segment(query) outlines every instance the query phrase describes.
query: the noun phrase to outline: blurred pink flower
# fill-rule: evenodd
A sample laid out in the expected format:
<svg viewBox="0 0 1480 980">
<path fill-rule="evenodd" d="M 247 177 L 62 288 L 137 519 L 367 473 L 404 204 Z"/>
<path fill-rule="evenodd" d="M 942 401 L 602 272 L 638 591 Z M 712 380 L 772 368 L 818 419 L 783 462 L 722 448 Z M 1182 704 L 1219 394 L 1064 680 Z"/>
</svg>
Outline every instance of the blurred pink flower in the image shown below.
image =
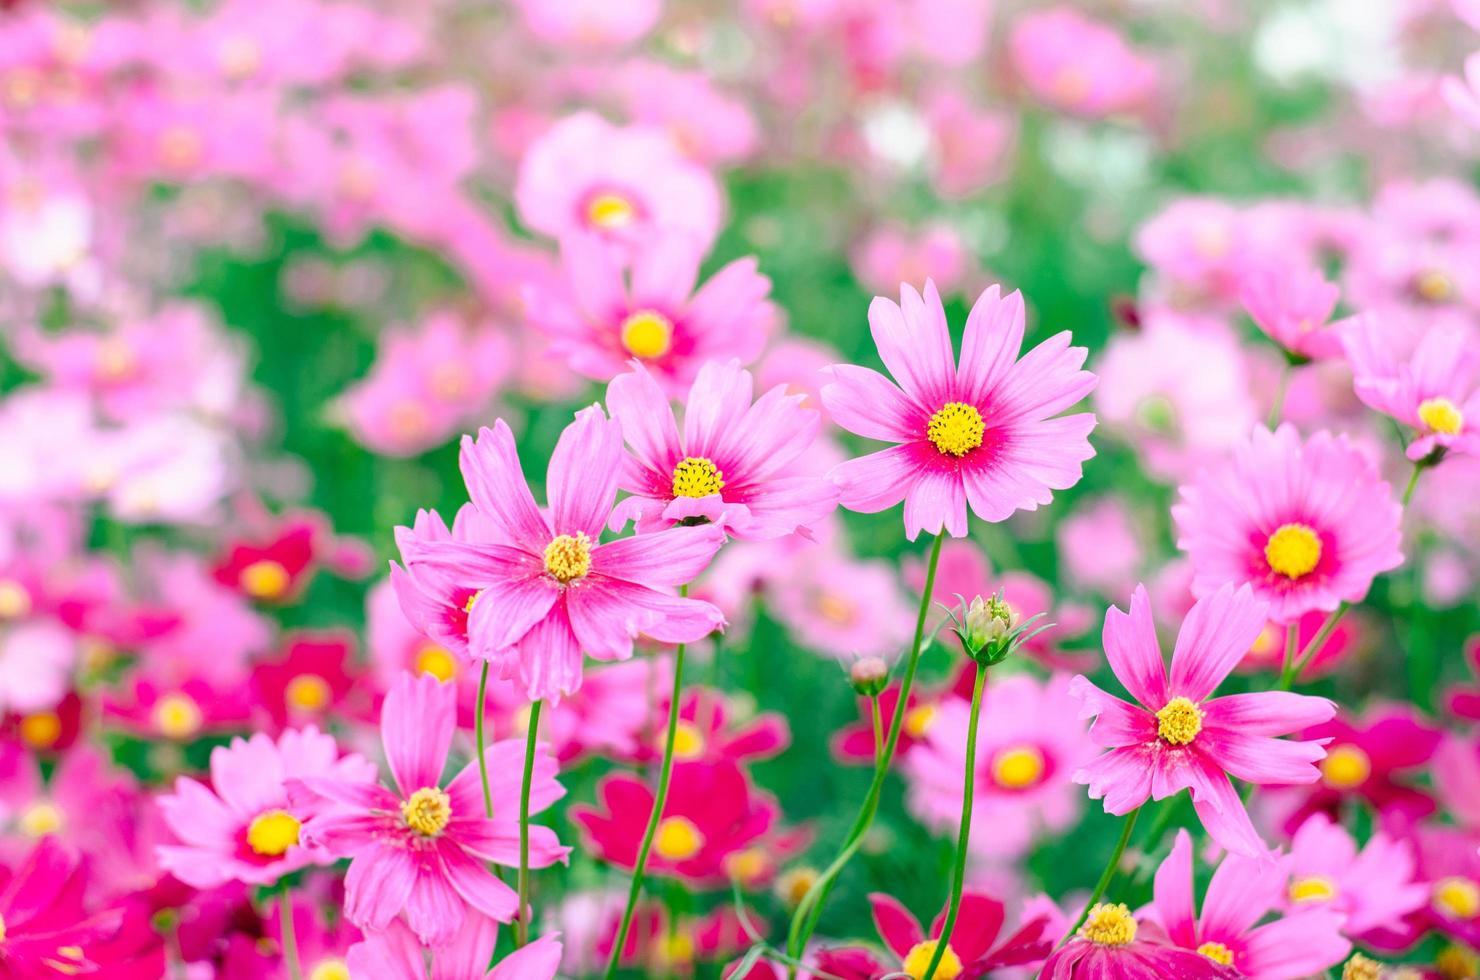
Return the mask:
<svg viewBox="0 0 1480 980">
<path fill-rule="evenodd" d="M 1369 406 L 1414 429 L 1416 436 L 1405 451 L 1410 460 L 1419 461 L 1447 451 L 1473 456 L 1480 455 L 1480 342 L 1473 330 L 1454 326 L 1437 326 L 1424 333 L 1412 355 L 1405 360 L 1397 354 L 1375 315 L 1359 316 L 1343 334 L 1347 356 L 1352 365 L 1358 397 Z"/>
<path fill-rule="evenodd" d="M 1080 505 L 1057 527 L 1056 538 L 1061 571 L 1067 583 L 1076 588 L 1094 591 L 1122 601 L 1135 586 L 1146 557 L 1143 536 L 1125 502 L 1118 497 L 1105 496 Z"/>
<path fill-rule="evenodd" d="M 925 99 L 924 110 L 932 135 L 928 164 L 933 186 L 945 198 L 966 198 L 1003 179 L 1009 171 L 1017 138 L 1018 123 L 1015 117 L 1004 111 L 978 108 L 955 89 L 943 86 Z M 896 276 L 893 281 L 874 288 L 879 291 L 909 277 Z"/>
<path fill-rule="evenodd" d="M 933 224 L 915 231 L 899 225 L 884 225 L 874 230 L 853 249 L 850 256 L 855 275 L 864 288 L 875 293 L 885 292 L 904 282 L 921 289 L 927 281 L 933 281 L 940 290 L 949 295 L 963 286 L 970 260 L 965 244 L 954 229 L 944 224 Z"/>
<path fill-rule="evenodd" d="M 847 364 L 832 367 L 834 381 L 823 389 L 824 404 L 838 425 L 863 437 L 901 444 L 839 465 L 832 474 L 842 489 L 841 505 L 867 514 L 888 509 L 903 500 L 906 537 L 913 541 L 922 530 L 960 537 L 968 533 L 967 507 L 983 520 L 1002 521 L 1020 509 L 1034 510 L 1080 480 L 1083 462 L 1095 454 L 1087 439 L 1096 419 L 1087 413 L 1052 418 L 1085 397 L 1097 383 L 1094 375 L 1079 370 L 1087 351 L 1070 346 L 1068 331 L 1051 337 L 1019 359 L 1024 329 L 1023 301 L 1017 291 L 1003 298 L 995 285 L 980 296 L 966 322 L 959 369 L 942 305 L 934 284 L 927 281 L 923 297 L 908 285 L 902 285 L 901 306 L 877 296 L 868 311 L 872 333 L 881 357 L 902 388 L 874 370 Z"/>
<path fill-rule="evenodd" d="M 532 0 L 515 0 L 515 5 L 529 33 L 547 44 L 569 49 L 573 53 L 589 50 L 624 46 L 640 39 L 650 31 L 659 19 L 662 9 L 662 0 Z"/>
<path fill-rule="evenodd" d="M 913 612 L 911 604 L 902 593 L 894 569 L 885 561 L 852 559 L 815 545 L 798 555 L 790 566 L 782 569 L 768 592 L 770 610 L 803 647 L 834 657 L 879 655 L 896 656 L 909 637 Z"/>
<path fill-rule="evenodd" d="M 1370 460 L 1344 437 L 1321 431 L 1304 441 L 1288 423 L 1272 433 L 1260 426 L 1226 465 L 1203 471 L 1194 482 L 1180 487 L 1180 500 L 1172 509 L 1179 547 L 1187 553 L 1194 567 L 1193 593 L 1205 597 L 1226 584 L 1249 584 L 1270 607 L 1270 620 L 1283 625 L 1311 610 L 1334 611 L 1341 602 L 1358 603 L 1364 598 L 1376 575 L 1401 565 L 1400 506 Z"/>
<path fill-rule="evenodd" d="M 1098 117 L 1146 108 L 1154 95 L 1159 76 L 1155 64 L 1131 48 L 1114 29 L 1089 18 L 1070 7 L 1062 6 L 1025 13 L 1014 24 L 1009 43 L 1013 65 L 1033 96 L 1052 107 L 1084 116 Z"/>
<path fill-rule="evenodd" d="M 1293 356 L 1310 359 L 1338 357 L 1341 353 L 1341 340 L 1336 325 L 1328 323 L 1340 297 L 1340 289 L 1334 284 L 1327 281 L 1319 269 L 1272 265 L 1250 270 L 1240 283 L 1240 300 L 1254 322 L 1272 339 Z"/>
<path fill-rule="evenodd" d="M 739 162 L 756 153 L 759 135 L 755 121 L 744 101 L 721 91 L 704 72 L 679 70 L 655 60 L 635 59 L 621 68 L 613 79 L 633 122 L 667 130 L 678 147 L 698 162 L 708 165 Z"/>
<path fill-rule="evenodd" d="M 1358 939 L 1368 932 L 1392 927 L 1398 921 L 1421 908 L 1428 902 L 1428 888 L 1415 880 L 1416 864 L 1411 844 L 1378 831 L 1360 849 L 1350 833 L 1324 813 L 1314 813 L 1301 824 L 1291 840 L 1288 864 L 1290 879 L 1282 905 L 1290 912 L 1321 907 L 1343 915 L 1342 934 Z"/>
<path fill-rule="evenodd" d="M 393 921 L 386 930 L 371 933 L 349 949 L 343 965 L 356 980 L 522 980 L 554 980 L 562 955 L 562 945 L 557 934 L 543 936 L 507 955 L 490 969 L 497 942 L 498 922 L 485 916 L 470 912 L 449 942 L 432 950 L 429 965 L 427 954 L 414 932 L 399 921 Z"/>
<path fill-rule="evenodd" d="M 1091 799 L 1104 799 L 1106 813 L 1126 814 L 1151 798 L 1162 800 L 1188 788 L 1202 825 L 1220 846 L 1239 854 L 1267 859 L 1268 849 L 1253 826 L 1229 775 L 1257 784 L 1310 783 L 1321 777 L 1316 765 L 1326 754 L 1321 741 L 1283 741 L 1278 737 L 1332 718 L 1336 706 L 1327 699 L 1274 691 L 1208 698 L 1246 652 L 1265 624 L 1268 604 L 1254 597 L 1250 588 L 1226 586 L 1195 604 L 1181 625 L 1168 676 L 1144 587 L 1138 587 L 1131 599 L 1129 615 L 1113 606 L 1106 614 L 1104 640 L 1109 667 L 1140 706 L 1110 696 L 1080 674 L 1071 684 L 1071 694 L 1081 703 L 1080 717 L 1097 719 L 1089 731 L 1093 743 L 1110 750 L 1072 775 L 1073 781 L 1088 785 Z"/>
</svg>

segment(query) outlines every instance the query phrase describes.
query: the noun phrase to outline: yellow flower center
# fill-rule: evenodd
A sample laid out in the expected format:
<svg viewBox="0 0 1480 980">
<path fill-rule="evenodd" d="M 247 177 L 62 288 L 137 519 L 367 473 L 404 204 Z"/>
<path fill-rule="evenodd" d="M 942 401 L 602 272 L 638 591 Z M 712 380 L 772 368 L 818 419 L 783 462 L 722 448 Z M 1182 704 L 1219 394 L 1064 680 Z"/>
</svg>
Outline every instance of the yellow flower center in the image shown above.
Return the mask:
<svg viewBox="0 0 1480 980">
<path fill-rule="evenodd" d="M 1334 899 L 1338 893 L 1338 888 L 1335 882 L 1328 878 L 1320 876 L 1310 876 L 1293 879 L 1290 884 L 1288 892 L 1290 900 L 1297 903 L 1322 902 Z"/>
<path fill-rule="evenodd" d="M 1472 949 L 1457 945 L 1446 945 L 1435 957 L 1434 965 L 1438 975 L 1446 980 L 1473 980 L 1480 972 L 1480 959 Z M 1381 974 L 1373 974 L 1374 980 Z M 1414 980 L 1418 980 L 1419 975 L 1415 974 Z M 1395 975 L 1392 980 L 1400 980 Z"/>
<path fill-rule="evenodd" d="M 982 416 L 974 406 L 959 402 L 949 402 L 931 416 L 927 424 L 927 436 L 940 452 L 959 457 L 982 445 L 985 426 Z"/>
<path fill-rule="evenodd" d="M 637 217 L 637 209 L 632 201 L 618 193 L 607 192 L 595 195 L 587 205 L 587 220 L 591 225 L 604 230 L 612 230 L 626 227 L 634 223 Z"/>
<path fill-rule="evenodd" d="M 1224 944 L 1216 942 L 1205 942 L 1196 949 L 1198 953 L 1213 961 L 1226 966 L 1233 964 L 1234 953 Z"/>
<path fill-rule="evenodd" d="M 924 980 L 925 974 L 934 955 L 939 942 L 933 938 L 914 945 L 903 960 L 901 971 L 915 980 Z M 963 971 L 963 965 L 957 953 L 947 944 L 939 962 L 934 977 L 938 980 L 955 980 Z"/>
<path fill-rule="evenodd" d="M 1463 427 L 1464 421 L 1463 411 L 1449 399 L 1442 396 L 1423 400 L 1418 409 L 1419 418 L 1430 431 L 1441 434 L 1450 435 L 1458 434 Z"/>
<path fill-rule="evenodd" d="M 770 861 L 765 851 L 758 847 L 746 849 L 731 855 L 725 861 L 726 869 L 732 877 L 743 883 L 750 882 L 764 875 L 770 866 Z"/>
<path fill-rule="evenodd" d="M 676 758 L 683 760 L 690 760 L 700 757 L 703 753 L 705 746 L 705 741 L 703 735 L 695 725 L 685 721 L 679 721 L 675 729 L 673 744 L 673 753 Z"/>
<path fill-rule="evenodd" d="M 403 820 L 409 828 L 426 837 L 433 837 L 439 834 L 445 829 L 451 818 L 450 796 L 444 791 L 434 787 L 424 787 L 415 791 L 402 805 Z"/>
<path fill-rule="evenodd" d="M 701 457 L 687 457 L 675 467 L 673 474 L 672 491 L 674 497 L 702 498 L 720 492 L 725 485 L 722 472 L 711 460 Z"/>
<path fill-rule="evenodd" d="M 247 844 L 256 854 L 266 857 L 280 857 L 291 847 L 299 843 L 300 823 L 293 815 L 281 809 L 273 809 L 260 814 L 252 820 L 247 831 Z"/>
<path fill-rule="evenodd" d="M 824 590 L 817 593 L 813 601 L 813 606 L 816 612 L 828 622 L 839 625 L 847 625 L 853 622 L 856 617 L 856 610 L 851 601 L 845 597 L 833 592 Z"/>
<path fill-rule="evenodd" d="M 31 596 L 24 586 L 13 580 L 5 579 L 0 581 L 0 619 L 11 619 L 24 617 L 29 613 L 32 606 Z"/>
<path fill-rule="evenodd" d="M 669 861 L 682 861 L 693 857 L 700 852 L 705 842 L 704 836 L 693 822 L 681 816 L 664 818 L 659 825 L 654 842 L 654 846 L 660 856 Z"/>
<path fill-rule="evenodd" d="M 1382 963 L 1356 952 L 1344 965 L 1341 976 L 1343 980 L 1380 980 L 1382 972 Z"/>
<path fill-rule="evenodd" d="M 1009 789 L 1022 789 L 1036 784 L 1042 776 L 1044 769 L 1044 759 L 1041 752 L 1035 747 L 1025 745 L 1012 747 L 997 754 L 992 763 L 992 776 L 999 786 Z"/>
<path fill-rule="evenodd" d="M 692 935 L 682 928 L 678 928 L 673 934 L 662 936 L 659 940 L 657 953 L 661 962 L 672 965 L 693 964 L 697 951 L 697 946 Z"/>
<path fill-rule="evenodd" d="M 667 353 L 672 345 L 673 323 L 665 316 L 653 310 L 643 310 L 631 314 L 621 323 L 620 334 L 621 342 L 629 353 L 641 359 L 656 359 Z"/>
<path fill-rule="evenodd" d="M 1180 746 L 1190 744 L 1202 730 L 1203 713 L 1194 702 L 1182 695 L 1173 698 L 1161 709 L 1156 714 L 1158 725 L 1158 734 L 1167 743 Z"/>
<path fill-rule="evenodd" d="M 429 674 L 444 682 L 451 680 L 456 674 L 455 660 L 449 651 L 439 645 L 427 644 L 418 650 L 415 661 L 415 670 L 419 673 Z"/>
<path fill-rule="evenodd" d="M 203 158 L 205 145 L 202 137 L 198 132 L 188 126 L 176 124 L 168 128 L 160 135 L 157 146 L 159 160 L 166 168 L 177 171 L 189 170 L 197 166 Z"/>
<path fill-rule="evenodd" d="M 301 674 L 292 678 L 285 689 L 284 697 L 289 704 L 301 710 L 315 712 L 323 710 L 332 699 L 332 691 L 329 685 L 321 676 L 314 674 Z"/>
<path fill-rule="evenodd" d="M 25 742 L 35 748 L 51 748 L 61 736 L 62 726 L 60 717 L 55 712 L 45 711 L 27 715 L 22 718 L 19 725 L 19 733 Z"/>
<path fill-rule="evenodd" d="M 275 561 L 265 559 L 251 563 L 241 571 L 239 581 L 242 588 L 248 595 L 258 599 L 273 599 L 281 597 L 286 591 L 291 581 L 291 577 L 283 565 Z"/>
<path fill-rule="evenodd" d="M 177 691 L 165 695 L 156 702 L 152 712 L 152 719 L 157 729 L 168 738 L 181 739 L 194 735 L 203 725 L 203 715 L 198 705 L 189 697 Z"/>
<path fill-rule="evenodd" d="M 1363 784 L 1371 774 L 1371 762 L 1366 752 L 1357 746 L 1350 744 L 1339 744 L 1328 749 L 1326 758 L 1320 763 L 1324 782 L 1331 788 L 1343 790 L 1353 789 Z"/>
<path fill-rule="evenodd" d="M 591 542 L 584 532 L 578 532 L 574 535 L 562 534 L 553 539 L 543 552 L 546 572 L 564 584 L 583 577 L 591 570 Z"/>
<path fill-rule="evenodd" d="M 1301 577 L 1312 571 L 1319 562 L 1322 549 L 1320 540 L 1312 528 L 1299 522 L 1281 525 L 1270 537 L 1265 547 L 1265 555 L 1268 565 L 1273 571 L 1293 580 Z"/>
<path fill-rule="evenodd" d="M 1451 279 L 1442 271 L 1435 269 L 1431 269 L 1423 272 L 1414 279 L 1414 290 L 1421 299 L 1430 303 L 1444 303 L 1453 297 L 1455 290 Z"/>
<path fill-rule="evenodd" d="M 1105 946 L 1119 946 L 1128 944 L 1136 938 L 1137 924 L 1128 907 L 1123 903 L 1114 904 L 1102 903 L 1092 907 L 1083 926 L 1079 930 L 1079 935 L 1093 943 Z"/>
<path fill-rule="evenodd" d="M 923 738 L 928 732 L 934 721 L 938 710 L 936 705 L 929 703 L 918 705 L 907 712 L 903 722 L 903 730 L 914 739 Z"/>
<path fill-rule="evenodd" d="M 351 976 L 344 959 L 332 958 L 320 962 L 313 967 L 308 976 L 308 980 L 351 980 Z"/>
<path fill-rule="evenodd" d="M 6 928 L 3 916 L 0 916 L 0 942 L 4 941 L 6 937 Z"/>
<path fill-rule="evenodd" d="M 17 822 L 21 831 L 28 836 L 38 838 L 55 833 L 61 829 L 64 823 L 64 817 L 60 809 L 51 803 L 43 801 L 28 807 L 20 816 Z"/>
<path fill-rule="evenodd" d="M 781 875 L 777 882 L 776 892 L 788 906 L 795 907 L 801 902 L 819 877 L 819 872 L 814 868 L 804 866 L 790 870 Z"/>
<path fill-rule="evenodd" d="M 1480 912 L 1480 885 L 1468 878 L 1457 876 L 1450 876 L 1436 882 L 1433 889 L 1433 903 L 1441 911 L 1450 917 L 1465 920 L 1473 918 Z"/>
</svg>

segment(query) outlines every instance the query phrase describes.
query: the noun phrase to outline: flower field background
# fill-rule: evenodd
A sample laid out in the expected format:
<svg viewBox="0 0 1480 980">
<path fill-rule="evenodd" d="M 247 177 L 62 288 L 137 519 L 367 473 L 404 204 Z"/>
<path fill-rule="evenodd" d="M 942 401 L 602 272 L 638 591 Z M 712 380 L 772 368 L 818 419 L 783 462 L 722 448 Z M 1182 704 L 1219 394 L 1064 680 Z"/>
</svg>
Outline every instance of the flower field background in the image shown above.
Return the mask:
<svg viewBox="0 0 1480 980">
<path fill-rule="evenodd" d="M 1464 0 L 1029 3 L 986 0 L 517 0 L 0 3 L 0 975 L 326 980 L 627 977 L 844 978 L 1475 977 L 1480 969 L 1480 496 L 1480 5 Z"/>
</svg>

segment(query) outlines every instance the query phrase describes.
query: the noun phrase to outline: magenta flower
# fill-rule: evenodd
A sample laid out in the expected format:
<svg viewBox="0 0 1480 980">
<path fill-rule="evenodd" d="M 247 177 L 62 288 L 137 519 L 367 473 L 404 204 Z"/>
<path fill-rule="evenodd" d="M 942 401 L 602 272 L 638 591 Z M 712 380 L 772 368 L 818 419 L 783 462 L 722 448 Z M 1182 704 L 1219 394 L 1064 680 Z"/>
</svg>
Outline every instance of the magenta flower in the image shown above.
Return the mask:
<svg viewBox="0 0 1480 980">
<path fill-rule="evenodd" d="M 1303 442 L 1293 426 L 1286 424 L 1273 433 L 1258 427 L 1224 467 L 1203 471 L 1191 484 L 1180 487 L 1181 500 L 1172 508 L 1180 548 L 1189 554 L 1193 567 L 1193 594 L 1204 597 L 1227 584 L 1247 584 L 1270 605 L 1270 620 L 1284 625 L 1313 609 L 1331 612 L 1342 602 L 1362 601 L 1376 575 L 1401 565 L 1400 534 L 1401 507 L 1371 461 L 1345 438 L 1322 430 Z"/>
<path fill-rule="evenodd" d="M 548 337 L 552 354 L 565 360 L 576 373 L 605 382 L 626 370 L 634 358 L 647 367 L 669 395 L 678 398 L 706 362 L 735 359 L 746 365 L 759 357 L 776 322 L 777 311 L 769 299 L 771 281 L 759 273 L 753 256 L 728 262 L 696 289 L 703 250 L 684 234 L 652 234 L 633 250 L 629 261 L 591 234 L 574 234 L 561 240 L 562 277 L 546 286 L 529 286 L 525 302 L 531 324 Z"/>
<path fill-rule="evenodd" d="M 477 763 L 470 762 L 443 788 L 440 781 L 456 726 L 456 688 L 428 675 L 404 674 L 385 698 L 381 719 L 382 741 L 394 780 L 394 790 L 371 783 L 317 776 L 288 783 L 293 799 L 334 801 L 343 808 L 314 816 L 301 828 L 304 840 L 337 856 L 352 858 L 345 882 L 345 913 L 352 923 L 372 932 L 386 931 L 399 916 L 425 945 L 444 945 L 456 935 L 467 915 L 477 913 L 507 923 L 518 911 L 517 893 L 489 870 L 487 863 L 519 866 L 519 814 L 524 739 L 495 742 L 486 750 L 494 817 L 487 819 Z M 542 812 L 563 795 L 553 760 L 542 750 L 537 758 L 531 783 L 530 813 Z M 541 868 L 565 859 L 567 851 L 548 827 L 530 826 L 530 867 Z"/>
<path fill-rule="evenodd" d="M 574 693 L 582 680 L 582 651 L 600 661 L 629 659 L 636 636 L 643 634 L 664 643 L 694 642 L 724 625 L 722 613 L 710 603 L 674 596 L 668 589 L 690 581 L 704 569 L 725 538 L 716 525 L 680 527 L 603 544 L 598 541 L 610 518 L 623 462 L 621 426 L 594 406 L 580 412 L 560 437 L 550 459 L 546 483 L 551 504 L 548 517 L 537 506 L 525 482 L 510 429 L 502 420 L 462 443 L 461 466 L 484 536 L 473 542 L 400 538 L 408 583 L 397 582 L 398 593 L 412 622 L 438 620 L 448 627 L 463 619 L 470 654 L 493 663 L 502 678 L 516 678 L 532 700 Z"/>
<path fill-rule="evenodd" d="M 1332 718 L 1336 707 L 1325 699 L 1283 692 L 1258 692 L 1207 699 L 1245 654 L 1266 624 L 1267 605 L 1254 597 L 1249 587 L 1226 587 L 1196 603 L 1183 621 L 1167 674 L 1144 586 L 1136 587 L 1128 614 L 1112 606 L 1106 614 L 1103 638 L 1110 669 L 1139 704 L 1134 705 L 1107 694 L 1082 675 L 1074 677 L 1069 691 L 1081 703 L 1080 717 L 1096 719 L 1089 732 L 1092 741 L 1109 751 L 1073 774 L 1073 781 L 1088 785 L 1091 799 L 1103 799 L 1106 812 L 1126 815 L 1149 798 L 1164 799 L 1189 788 L 1197 814 L 1213 839 L 1230 851 L 1259 858 L 1268 853 L 1228 775 L 1258 784 L 1311 783 L 1318 779 L 1324 741 L 1288 742 L 1277 737 Z"/>
<path fill-rule="evenodd" d="M 838 489 L 826 479 L 797 473 L 799 460 L 813 443 L 822 422 L 817 412 L 803 408 L 803 398 L 778 385 L 752 404 L 753 377 L 736 362 L 710 362 L 701 367 L 685 403 L 683 431 L 681 435 L 669 400 L 650 373 L 640 365 L 611 381 L 606 401 L 632 452 L 622 472 L 619 486 L 632 495 L 616 506 L 611 519 L 617 529 L 633 518 L 640 534 L 700 519 L 720 526 L 740 539 L 768 539 L 806 530 L 834 510 Z"/>
<path fill-rule="evenodd" d="M 1351 950 L 1351 943 L 1340 934 L 1344 916 L 1330 909 L 1310 908 L 1292 912 L 1265 925 L 1256 925 L 1285 898 L 1287 875 L 1284 867 L 1234 854 L 1225 857 L 1209 881 L 1200 917 L 1195 904 L 1191 837 L 1180 829 L 1172 849 L 1155 874 L 1153 903 L 1145 912 L 1147 932 L 1157 929 L 1175 946 L 1194 951 L 1216 963 L 1232 967 L 1253 980 L 1291 980 L 1320 974 L 1342 961 Z"/>
<path fill-rule="evenodd" d="M 1018 359 L 1024 332 L 1024 305 L 1019 292 L 1003 298 L 997 285 L 983 292 L 967 319 L 958 368 L 945 315 L 934 283 L 927 281 L 923 297 L 907 284 L 901 286 L 901 305 L 877 296 L 868 311 L 872 334 L 882 360 L 900 385 L 867 368 L 836 364 L 821 397 L 837 424 L 861 436 L 899 445 L 838 465 L 831 476 L 841 486 L 843 507 L 872 514 L 904 501 L 905 534 L 913 541 L 922 530 L 961 537 L 967 533 L 967 506 L 983 520 L 1000 522 L 1016 511 L 1050 503 L 1053 490 L 1068 489 L 1080 480 L 1083 461 L 1095 455 L 1087 440 L 1096 420 L 1088 413 L 1052 418 L 1091 392 L 1097 379 L 1081 369 L 1087 350 L 1069 346 L 1069 332 L 1058 333 Z"/>
<path fill-rule="evenodd" d="M 1377 831 L 1360 850 L 1350 832 L 1319 812 L 1308 817 L 1294 834 L 1289 847 L 1290 882 L 1283 900 L 1286 910 L 1325 908 L 1343 915 L 1342 933 L 1360 939 L 1365 933 L 1386 930 L 1429 903 L 1429 888 L 1415 880 L 1416 862 L 1411 843 Z"/>
<path fill-rule="evenodd" d="M 1456 325 L 1437 326 L 1425 332 L 1407 360 L 1400 357 L 1384 324 L 1369 316 L 1359 317 L 1343 334 L 1347 356 L 1354 372 L 1356 394 L 1367 405 L 1414 429 L 1417 437 L 1406 447 L 1409 460 L 1424 460 L 1443 450 L 1480 456 L 1480 347 L 1470 329 Z"/>
<path fill-rule="evenodd" d="M 1245 974 L 1201 954 L 1166 944 L 1158 940 L 1138 938 L 1140 926 L 1125 904 L 1098 904 L 1091 908 L 1085 923 L 1072 938 L 1048 958 L 1038 976 L 1042 980 L 1165 980 L 1240 980 Z"/>
<path fill-rule="evenodd" d="M 311 726 L 301 731 L 287 730 L 275 741 L 260 732 L 248 740 L 234 738 L 229 746 L 213 749 L 210 762 L 213 790 L 193 779 L 179 778 L 174 793 L 158 799 L 165 821 L 181 843 L 157 848 L 161 868 L 196 888 L 212 888 L 234 881 L 270 886 L 283 876 L 313 864 L 328 865 L 335 859 L 326 851 L 301 840 L 301 824 L 316 814 L 336 808 L 321 801 L 290 802 L 286 783 L 294 779 L 325 778 L 348 783 L 367 784 L 375 779 L 375 766 L 359 754 L 340 755 L 336 740 Z"/>
</svg>

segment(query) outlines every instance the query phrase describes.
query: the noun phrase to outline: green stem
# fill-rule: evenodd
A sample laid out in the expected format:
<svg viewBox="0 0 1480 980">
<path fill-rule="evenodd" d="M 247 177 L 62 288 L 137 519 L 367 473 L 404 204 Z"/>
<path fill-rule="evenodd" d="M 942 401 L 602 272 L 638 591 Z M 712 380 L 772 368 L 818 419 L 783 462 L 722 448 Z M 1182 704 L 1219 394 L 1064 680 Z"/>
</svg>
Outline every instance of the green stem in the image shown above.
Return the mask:
<svg viewBox="0 0 1480 980">
<path fill-rule="evenodd" d="M 536 700 L 531 704 L 521 790 L 519 817 L 520 841 L 520 861 L 517 883 L 519 906 L 516 929 L 516 947 L 522 947 L 527 943 L 529 934 L 529 902 L 530 800 L 537 743 L 537 737 L 543 700 Z"/>
<path fill-rule="evenodd" d="M 1425 467 L 1423 463 L 1419 462 L 1414 465 L 1413 469 L 1401 500 L 1402 506 L 1406 509 L 1411 501 L 1421 474 Z"/>
<path fill-rule="evenodd" d="M 1282 416 L 1283 407 L 1292 370 L 1292 366 L 1287 359 L 1282 367 L 1268 421 L 1268 427 L 1271 431 L 1277 428 Z"/>
<path fill-rule="evenodd" d="M 973 810 L 977 736 L 982 697 L 987 671 L 987 667 L 977 664 L 967 732 L 963 799 L 952 888 L 945 920 L 923 979 L 932 980 L 950 941 L 958 915 L 964 886 L 964 879 Z"/>
<path fill-rule="evenodd" d="M 281 941 L 283 955 L 291 980 L 302 980 L 302 969 L 299 956 L 292 913 L 291 895 L 285 883 L 279 895 L 279 910 Z"/>
<path fill-rule="evenodd" d="M 1084 908 L 1061 942 L 1065 942 L 1074 935 L 1087 919 L 1090 911 L 1103 897 L 1118 870 L 1119 864 L 1127 845 L 1141 808 L 1137 807 L 1126 816 L 1122 831 L 1111 857 Z"/>
<path fill-rule="evenodd" d="M 883 728 L 879 695 L 873 695 L 870 699 L 874 738 L 875 756 L 875 763 L 877 763 L 883 752 Z"/>
<path fill-rule="evenodd" d="M 478 684 L 475 719 L 475 738 L 477 745 L 477 758 L 487 818 L 493 819 L 493 805 L 485 752 L 485 726 L 486 690 L 491 664 L 484 660 Z"/>
<path fill-rule="evenodd" d="M 1341 619 L 1350 608 L 1350 604 L 1344 601 L 1325 620 L 1319 630 L 1298 658 L 1292 661 L 1288 659 L 1277 689 L 1286 692 L 1291 690 L 1296 679 L 1323 646 Z M 1291 630 L 1295 628 L 1292 623 Z"/>
<path fill-rule="evenodd" d="M 648 856 L 662 818 L 671 779 L 675 741 L 681 701 L 685 645 L 679 644 L 676 649 L 666 737 L 658 783 L 650 816 L 638 853 L 626 905 L 604 975 L 609 980 L 614 976 L 630 930 L 636 904 L 641 892 Z M 687 595 L 687 585 L 680 590 L 680 595 Z"/>
<path fill-rule="evenodd" d="M 882 793 L 882 789 L 900 735 L 920 657 L 926 622 L 934 587 L 939 557 L 944 538 L 944 534 L 936 536 L 928 559 L 927 570 L 911 651 L 907 660 L 898 699 L 883 750 L 876 761 L 873 778 L 863 804 L 838 856 L 811 886 L 794 912 L 788 932 L 787 953 L 793 959 L 798 958 L 816 925 L 824 901 L 836 877 L 858 849 L 876 814 Z"/>
</svg>

